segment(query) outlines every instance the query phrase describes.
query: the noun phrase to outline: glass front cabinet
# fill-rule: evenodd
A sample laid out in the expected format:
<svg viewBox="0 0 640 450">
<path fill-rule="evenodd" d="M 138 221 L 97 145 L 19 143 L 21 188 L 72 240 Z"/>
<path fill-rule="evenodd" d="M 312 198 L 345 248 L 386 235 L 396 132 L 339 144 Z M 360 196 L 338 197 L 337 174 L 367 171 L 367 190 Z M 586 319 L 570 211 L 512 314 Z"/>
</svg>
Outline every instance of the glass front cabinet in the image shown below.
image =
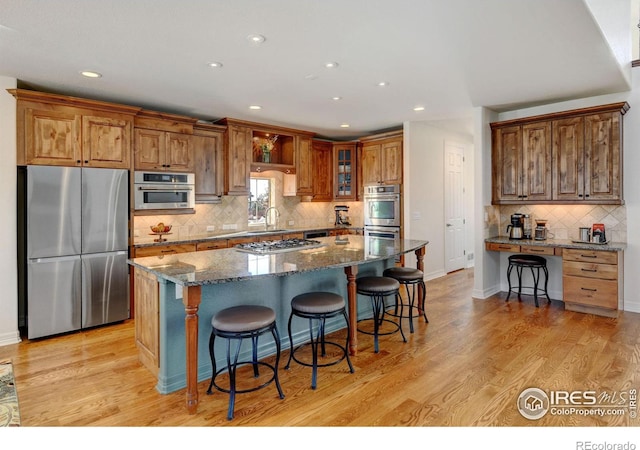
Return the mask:
<svg viewBox="0 0 640 450">
<path fill-rule="evenodd" d="M 356 179 L 356 143 L 335 143 L 333 147 L 334 151 L 334 200 L 355 200 L 357 192 Z"/>
</svg>

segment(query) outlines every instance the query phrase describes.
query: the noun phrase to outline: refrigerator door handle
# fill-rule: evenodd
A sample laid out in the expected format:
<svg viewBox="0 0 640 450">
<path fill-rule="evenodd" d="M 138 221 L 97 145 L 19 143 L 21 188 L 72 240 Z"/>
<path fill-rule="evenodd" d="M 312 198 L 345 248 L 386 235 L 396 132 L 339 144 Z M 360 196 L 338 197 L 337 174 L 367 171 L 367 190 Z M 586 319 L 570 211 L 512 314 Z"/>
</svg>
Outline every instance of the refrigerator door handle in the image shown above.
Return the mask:
<svg viewBox="0 0 640 450">
<path fill-rule="evenodd" d="M 33 264 L 53 262 L 59 262 L 75 260 L 80 259 L 80 255 L 72 255 L 68 256 L 55 257 L 41 258 L 37 258 L 29 259 L 29 263 Z"/>
</svg>

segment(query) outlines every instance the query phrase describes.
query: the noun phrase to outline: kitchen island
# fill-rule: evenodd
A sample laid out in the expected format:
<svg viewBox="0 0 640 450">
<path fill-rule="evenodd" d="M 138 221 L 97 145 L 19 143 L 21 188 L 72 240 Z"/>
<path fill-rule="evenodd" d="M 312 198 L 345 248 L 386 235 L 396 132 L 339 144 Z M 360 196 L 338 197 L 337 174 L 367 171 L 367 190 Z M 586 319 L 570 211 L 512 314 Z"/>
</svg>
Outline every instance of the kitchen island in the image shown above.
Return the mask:
<svg viewBox="0 0 640 450">
<path fill-rule="evenodd" d="M 427 241 L 415 240 L 401 240 L 397 246 L 369 248 L 363 236 L 316 238 L 321 245 L 313 248 L 264 254 L 255 254 L 234 249 L 223 249 L 130 259 L 128 264 L 157 280 L 159 297 L 158 334 L 159 338 L 158 391 L 162 393 L 173 392 L 186 386 L 186 402 L 189 413 L 196 413 L 198 401 L 197 383 L 212 376 L 207 343 L 210 332 L 209 320 L 217 311 L 238 304 L 258 304 L 268 306 L 275 310 L 284 349 L 289 347 L 285 332 L 292 297 L 303 292 L 323 290 L 335 292 L 347 298 L 351 331 L 350 353 L 357 353 L 357 318 L 367 301 L 358 306 L 356 288 L 356 275 L 381 275 L 383 270 L 394 265 L 396 256 L 413 251 L 417 255 L 417 267 L 423 271 L 423 260 Z M 259 351 L 260 358 L 275 353 L 273 342 L 261 344 Z M 294 345 L 303 339 L 305 334 L 301 329 L 294 332 Z M 328 332 L 338 329 L 338 321 L 326 324 Z M 199 327 L 200 315 L 205 321 L 205 326 Z M 135 303 L 145 301 L 136 297 Z"/>
</svg>

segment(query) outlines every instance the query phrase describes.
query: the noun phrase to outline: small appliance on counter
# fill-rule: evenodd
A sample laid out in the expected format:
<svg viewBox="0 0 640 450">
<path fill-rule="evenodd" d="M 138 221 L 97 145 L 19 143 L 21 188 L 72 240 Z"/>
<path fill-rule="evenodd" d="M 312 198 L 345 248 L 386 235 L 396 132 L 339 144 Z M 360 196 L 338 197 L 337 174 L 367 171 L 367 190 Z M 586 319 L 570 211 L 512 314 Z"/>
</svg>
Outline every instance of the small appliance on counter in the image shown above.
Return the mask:
<svg viewBox="0 0 640 450">
<path fill-rule="evenodd" d="M 345 205 L 334 205 L 335 219 L 335 225 L 338 226 L 342 225 L 345 226 L 349 226 L 351 225 L 349 221 L 348 213 L 349 207 Z"/>
<path fill-rule="evenodd" d="M 523 217 L 523 238 L 526 239 L 532 239 L 532 218 L 530 214 L 524 214 Z"/>
<path fill-rule="evenodd" d="M 535 238 L 533 239 L 538 240 L 546 240 L 547 238 L 547 231 L 546 226 L 547 220 L 543 219 L 536 219 Z"/>
<path fill-rule="evenodd" d="M 507 226 L 507 230 L 506 230 L 509 235 L 509 239 L 523 239 L 524 233 L 524 215 L 519 213 L 511 215 L 511 224 Z"/>
</svg>

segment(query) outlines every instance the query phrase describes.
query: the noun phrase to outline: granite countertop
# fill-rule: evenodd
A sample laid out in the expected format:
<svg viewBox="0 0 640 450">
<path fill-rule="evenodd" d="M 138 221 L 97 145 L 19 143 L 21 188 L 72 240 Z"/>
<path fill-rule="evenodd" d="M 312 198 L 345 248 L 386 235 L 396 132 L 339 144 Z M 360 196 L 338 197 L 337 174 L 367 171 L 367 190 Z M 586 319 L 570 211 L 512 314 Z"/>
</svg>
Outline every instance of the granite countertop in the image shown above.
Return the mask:
<svg viewBox="0 0 640 450">
<path fill-rule="evenodd" d="M 507 236 L 497 236 L 485 239 L 486 243 L 510 244 L 517 245 L 524 245 L 544 247 L 553 247 L 573 249 L 582 249 L 602 251 L 621 251 L 626 248 L 626 244 L 618 242 L 609 242 L 605 244 L 599 244 L 587 242 L 578 242 L 571 240 L 556 239 L 538 240 L 516 239 L 511 239 Z"/>
<path fill-rule="evenodd" d="M 427 245 L 429 241 L 417 240 L 402 240 L 397 248 L 384 248 L 376 255 L 372 254 L 365 245 L 365 240 L 363 236 L 348 235 L 348 239 L 337 239 L 333 237 L 314 238 L 324 245 L 320 247 L 280 253 L 258 255 L 242 252 L 232 248 L 129 259 L 128 263 L 137 268 L 150 272 L 158 277 L 183 286 L 193 286 L 237 281 L 264 276 L 284 276 L 295 273 L 351 266 L 372 261 L 387 259 L 402 254 L 411 252 Z"/>
<path fill-rule="evenodd" d="M 192 235 L 187 238 L 180 238 L 173 234 L 162 235 L 166 241 L 160 242 L 153 242 L 157 236 L 152 235 L 136 237 L 133 245 L 137 248 L 173 244 L 182 244 L 195 243 L 219 239 L 225 239 L 239 237 L 246 237 L 266 235 L 271 233 L 261 233 L 265 230 L 261 228 L 257 228 L 254 230 L 228 231 L 223 231 Z M 319 231 L 339 229 L 358 230 L 363 230 L 363 227 L 351 226 L 331 226 L 323 228 L 319 227 L 309 228 L 292 228 L 280 229 L 272 233 L 276 235 L 295 233 L 301 233 L 313 231 Z M 260 232 L 260 234 L 250 234 L 255 231 Z"/>
</svg>

